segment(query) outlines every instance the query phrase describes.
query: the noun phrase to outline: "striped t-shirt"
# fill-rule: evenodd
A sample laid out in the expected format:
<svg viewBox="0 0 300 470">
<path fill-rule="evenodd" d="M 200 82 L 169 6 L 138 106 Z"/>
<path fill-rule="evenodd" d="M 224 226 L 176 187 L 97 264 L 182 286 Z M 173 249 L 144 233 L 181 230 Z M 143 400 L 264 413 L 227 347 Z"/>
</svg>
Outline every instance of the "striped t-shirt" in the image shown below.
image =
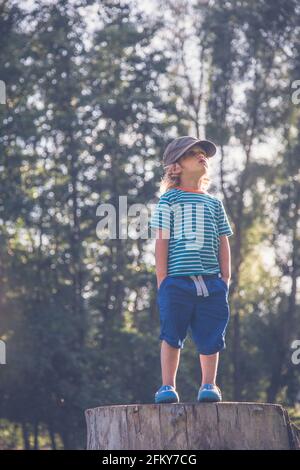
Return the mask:
<svg viewBox="0 0 300 470">
<path fill-rule="evenodd" d="M 183 189 L 178 187 L 170 189 L 160 197 L 151 218 L 150 225 L 151 229 L 165 229 L 169 237 L 168 256 L 168 268 L 167 275 L 185 275 L 212 274 L 220 272 L 219 257 L 219 247 L 220 243 L 219 236 L 223 235 L 232 236 L 233 232 L 229 223 L 222 201 L 212 195 L 196 190 Z M 155 233 L 151 232 L 151 236 L 155 237 Z"/>
</svg>

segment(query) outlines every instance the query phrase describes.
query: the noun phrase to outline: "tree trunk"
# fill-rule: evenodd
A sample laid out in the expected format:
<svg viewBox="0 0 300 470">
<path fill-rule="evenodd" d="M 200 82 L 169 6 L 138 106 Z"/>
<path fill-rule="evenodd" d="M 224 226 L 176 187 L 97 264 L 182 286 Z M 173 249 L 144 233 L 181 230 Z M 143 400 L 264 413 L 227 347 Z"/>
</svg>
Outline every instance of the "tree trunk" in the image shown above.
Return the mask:
<svg viewBox="0 0 300 470">
<path fill-rule="evenodd" d="M 52 450 L 56 450 L 56 446 L 55 433 L 54 434 L 52 423 L 51 423 L 49 424 L 48 425 L 48 430 L 51 443 L 51 446 Z"/>
<path fill-rule="evenodd" d="M 203 403 L 123 405 L 103 406 L 85 411 L 87 426 L 87 450 L 166 450 L 229 449 L 292 449 L 299 448 L 299 440 L 300 430 L 291 425 L 287 412 L 280 405 L 254 403 L 224 402 L 220 403 Z"/>
<path fill-rule="evenodd" d="M 34 450 L 39 450 L 39 423 L 37 422 L 35 422 L 34 427 Z"/>
<path fill-rule="evenodd" d="M 233 315 L 233 354 L 232 361 L 234 370 L 233 371 L 233 379 L 234 377 L 233 386 L 234 384 L 233 391 L 233 400 L 240 401 L 242 397 L 242 391 L 241 368 L 241 362 L 240 358 L 241 354 L 241 342 L 240 319 L 240 315 L 237 310 Z"/>
<path fill-rule="evenodd" d="M 31 449 L 30 445 L 29 436 L 28 426 L 27 423 L 23 422 L 22 425 L 23 444 L 23 446 L 25 450 L 29 450 Z"/>
</svg>

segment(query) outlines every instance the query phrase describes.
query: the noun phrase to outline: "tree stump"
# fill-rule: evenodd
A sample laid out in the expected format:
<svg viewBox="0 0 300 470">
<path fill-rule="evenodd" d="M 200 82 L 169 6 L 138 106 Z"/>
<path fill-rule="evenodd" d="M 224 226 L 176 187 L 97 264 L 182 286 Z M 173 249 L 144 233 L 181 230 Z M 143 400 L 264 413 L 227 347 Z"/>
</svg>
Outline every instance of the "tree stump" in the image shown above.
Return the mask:
<svg viewBox="0 0 300 470">
<path fill-rule="evenodd" d="M 87 450 L 200 450 L 209 449 L 252 449 L 293 449 L 300 448 L 300 430 L 291 424 L 286 410 L 281 405 L 241 402 L 223 402 L 219 403 L 192 403 L 117 405 L 103 406 L 85 411 L 87 426 Z"/>
</svg>

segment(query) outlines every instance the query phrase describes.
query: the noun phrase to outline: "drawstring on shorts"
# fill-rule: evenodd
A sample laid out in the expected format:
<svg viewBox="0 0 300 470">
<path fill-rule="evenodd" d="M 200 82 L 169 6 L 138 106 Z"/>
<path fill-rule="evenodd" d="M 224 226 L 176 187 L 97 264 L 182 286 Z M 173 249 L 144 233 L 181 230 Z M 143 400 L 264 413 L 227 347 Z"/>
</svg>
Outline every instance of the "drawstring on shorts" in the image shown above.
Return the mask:
<svg viewBox="0 0 300 470">
<path fill-rule="evenodd" d="M 202 276 L 200 275 L 197 276 L 193 275 L 194 276 L 190 276 L 193 280 L 196 286 L 197 291 L 197 295 L 209 296 L 209 293 L 206 286 Z"/>
<path fill-rule="evenodd" d="M 194 281 L 197 291 L 197 295 L 199 296 L 202 295 L 205 297 L 209 296 L 209 293 L 206 285 L 202 276 L 203 275 L 190 275 L 192 276 L 188 276 Z M 221 273 L 218 273 L 218 277 L 221 277 Z"/>
</svg>

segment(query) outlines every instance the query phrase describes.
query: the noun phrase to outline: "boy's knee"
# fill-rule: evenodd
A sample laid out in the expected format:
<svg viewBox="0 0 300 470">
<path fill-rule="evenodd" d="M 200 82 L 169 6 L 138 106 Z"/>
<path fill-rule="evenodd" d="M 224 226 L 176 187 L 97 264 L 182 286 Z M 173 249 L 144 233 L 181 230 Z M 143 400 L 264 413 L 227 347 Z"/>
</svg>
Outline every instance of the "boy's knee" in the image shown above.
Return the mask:
<svg viewBox="0 0 300 470">
<path fill-rule="evenodd" d="M 161 342 L 166 344 L 164 345 L 168 345 L 166 346 L 177 350 L 183 349 L 184 345 L 184 342 L 180 340 L 177 341 L 169 339 L 170 338 L 159 338 L 163 341 Z"/>
</svg>

